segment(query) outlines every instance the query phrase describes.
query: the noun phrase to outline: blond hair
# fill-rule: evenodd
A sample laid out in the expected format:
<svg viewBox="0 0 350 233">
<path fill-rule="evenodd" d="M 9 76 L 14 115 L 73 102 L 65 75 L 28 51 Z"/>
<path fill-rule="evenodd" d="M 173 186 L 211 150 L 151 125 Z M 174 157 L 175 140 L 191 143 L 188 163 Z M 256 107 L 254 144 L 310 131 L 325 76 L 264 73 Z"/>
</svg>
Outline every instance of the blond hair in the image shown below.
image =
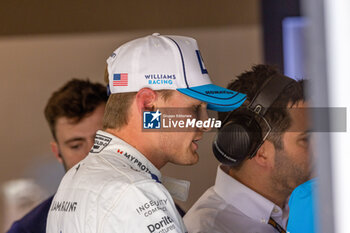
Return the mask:
<svg viewBox="0 0 350 233">
<path fill-rule="evenodd" d="M 138 92 L 128 92 L 126 93 L 121 93 L 111 94 L 108 99 L 105 110 L 103 121 L 103 128 L 104 130 L 108 128 L 113 129 L 119 129 L 124 126 L 128 123 L 128 115 L 130 107 L 137 93 Z M 158 94 L 166 101 L 169 99 L 173 92 L 173 90 L 159 90 L 154 92 Z M 107 84 L 109 83 L 107 66 L 105 70 L 104 80 Z"/>
</svg>

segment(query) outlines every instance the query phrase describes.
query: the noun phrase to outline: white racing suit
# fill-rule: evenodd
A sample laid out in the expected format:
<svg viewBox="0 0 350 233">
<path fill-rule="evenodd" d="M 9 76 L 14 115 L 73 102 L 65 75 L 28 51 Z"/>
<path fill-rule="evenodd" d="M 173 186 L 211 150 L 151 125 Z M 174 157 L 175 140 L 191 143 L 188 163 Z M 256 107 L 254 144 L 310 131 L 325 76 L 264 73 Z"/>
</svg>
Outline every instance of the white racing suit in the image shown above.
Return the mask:
<svg viewBox="0 0 350 233">
<path fill-rule="evenodd" d="M 98 131 L 95 140 L 95 144 L 87 157 L 68 171 L 62 180 L 50 208 L 47 224 L 47 233 L 113 233 L 117 232 L 134 233 L 164 233 L 187 232 L 184 224 L 167 189 L 161 183 L 161 175 L 158 169 L 142 155 L 139 151 L 120 139 L 103 131 Z"/>
</svg>

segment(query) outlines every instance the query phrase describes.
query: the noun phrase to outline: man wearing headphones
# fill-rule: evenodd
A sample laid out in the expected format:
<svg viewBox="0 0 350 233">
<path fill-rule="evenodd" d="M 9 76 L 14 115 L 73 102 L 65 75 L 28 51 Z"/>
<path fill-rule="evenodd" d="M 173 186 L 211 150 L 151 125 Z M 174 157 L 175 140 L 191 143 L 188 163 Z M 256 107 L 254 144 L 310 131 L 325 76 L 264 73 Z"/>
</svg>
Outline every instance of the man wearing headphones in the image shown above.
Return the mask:
<svg viewBox="0 0 350 233">
<path fill-rule="evenodd" d="M 159 170 L 168 162 L 183 165 L 191 165 L 198 161 L 197 144 L 206 128 L 197 126 L 190 132 L 169 132 L 161 131 L 161 108 L 187 108 L 194 116 L 202 112 L 207 119 L 206 107 L 220 111 L 233 111 L 245 101 L 245 95 L 212 84 L 201 58 L 196 41 L 192 38 L 180 36 L 164 36 L 155 34 L 131 41 L 121 46 L 108 58 L 106 75 L 110 91 L 103 122 L 103 129 L 96 134 L 94 146 L 86 158 L 66 173 L 54 198 L 49 213 L 47 225 L 47 233 L 70 232 L 80 233 L 93 232 L 109 233 L 116 232 L 150 232 L 187 232 L 182 219 L 176 209 L 170 193 L 180 195 L 188 191 L 187 182 L 172 181 L 172 189 L 163 187 L 164 179 Z M 147 127 L 152 130 L 146 132 Z"/>
<path fill-rule="evenodd" d="M 256 233 L 285 232 L 289 212 L 288 198 L 295 188 L 310 178 L 311 172 L 309 153 L 308 130 L 306 115 L 306 105 L 303 90 L 303 82 L 293 80 L 279 73 L 272 67 L 265 65 L 256 65 L 252 70 L 239 75 L 237 80 L 229 84 L 227 88 L 247 94 L 247 101 L 238 109 L 228 114 L 218 116 L 224 121 L 213 144 L 213 153 L 222 164 L 218 168 L 215 185 L 205 192 L 184 217 L 185 224 L 189 232 L 215 232 Z"/>
</svg>

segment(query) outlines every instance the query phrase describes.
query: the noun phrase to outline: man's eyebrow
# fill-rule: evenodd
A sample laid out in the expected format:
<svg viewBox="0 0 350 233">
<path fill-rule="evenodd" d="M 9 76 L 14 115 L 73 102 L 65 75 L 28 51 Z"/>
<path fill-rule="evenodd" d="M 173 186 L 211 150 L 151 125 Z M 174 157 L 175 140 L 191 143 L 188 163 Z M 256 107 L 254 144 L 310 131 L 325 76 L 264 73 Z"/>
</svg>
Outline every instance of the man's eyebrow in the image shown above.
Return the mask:
<svg viewBox="0 0 350 233">
<path fill-rule="evenodd" d="M 194 106 L 200 106 L 201 105 L 202 106 L 207 104 L 207 103 L 202 101 L 200 102 L 199 102 L 193 105 Z"/>
<path fill-rule="evenodd" d="M 65 141 L 64 144 L 67 144 L 78 141 L 85 141 L 86 139 L 82 137 L 76 137 Z"/>
<path fill-rule="evenodd" d="M 301 136 L 306 135 L 310 134 L 311 130 L 312 129 L 308 129 L 306 130 L 300 133 L 302 134 L 299 135 L 303 135 Z"/>
</svg>

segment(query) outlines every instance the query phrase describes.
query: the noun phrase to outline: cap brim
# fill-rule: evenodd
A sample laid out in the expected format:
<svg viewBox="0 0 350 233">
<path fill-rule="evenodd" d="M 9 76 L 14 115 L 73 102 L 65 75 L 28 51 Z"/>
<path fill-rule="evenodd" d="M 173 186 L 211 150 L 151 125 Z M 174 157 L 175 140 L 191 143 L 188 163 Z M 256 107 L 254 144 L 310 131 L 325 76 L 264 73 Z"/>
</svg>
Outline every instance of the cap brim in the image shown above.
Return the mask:
<svg viewBox="0 0 350 233">
<path fill-rule="evenodd" d="M 221 112 L 226 112 L 234 110 L 241 106 L 246 99 L 246 95 L 241 93 L 237 92 L 218 86 L 211 84 L 207 84 L 205 85 L 188 88 L 178 88 L 177 90 L 182 93 L 191 97 L 202 101 L 208 103 L 207 108 L 213 110 Z"/>
</svg>

